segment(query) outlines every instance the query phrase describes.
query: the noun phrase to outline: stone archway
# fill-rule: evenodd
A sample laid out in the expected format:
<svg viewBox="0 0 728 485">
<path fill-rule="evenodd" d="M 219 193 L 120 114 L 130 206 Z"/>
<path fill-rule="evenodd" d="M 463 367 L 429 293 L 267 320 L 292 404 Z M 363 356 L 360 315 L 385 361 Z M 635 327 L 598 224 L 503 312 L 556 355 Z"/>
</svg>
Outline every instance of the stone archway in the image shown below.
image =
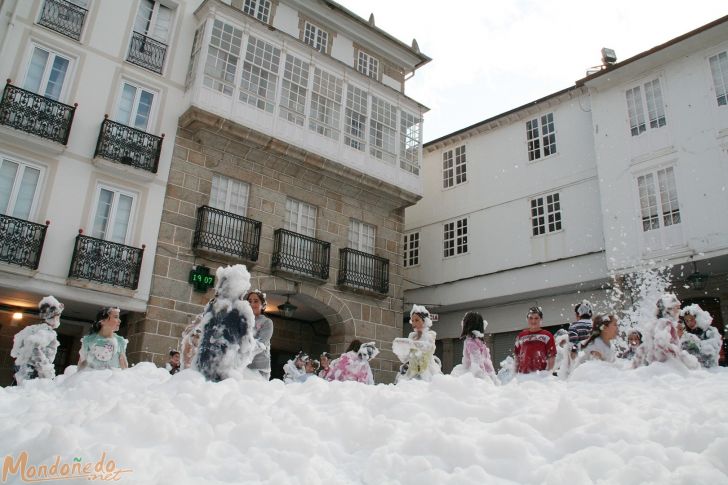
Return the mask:
<svg viewBox="0 0 728 485">
<path fill-rule="evenodd" d="M 297 297 L 322 315 L 328 325 L 329 332 L 327 350 L 335 356 L 345 352 L 352 340 L 358 339 L 364 342 L 374 342 L 381 352 L 371 363 L 376 382 L 392 382 L 396 371 L 401 363 L 391 351 L 392 338 L 402 336 L 401 313 L 387 308 L 388 300 L 381 300 L 379 305 L 368 304 L 371 300 L 329 285 L 321 285 L 304 281 L 295 282 L 276 275 L 259 274 L 251 276 L 251 284 L 253 288 L 258 288 L 267 293 L 278 294 L 295 293 Z"/>
<path fill-rule="evenodd" d="M 330 336 L 328 340 L 329 352 L 336 353 L 342 353 L 350 341 L 356 337 L 354 317 L 348 305 L 334 293 L 322 286 L 306 282 L 294 282 L 275 275 L 256 275 L 251 277 L 251 288 L 258 288 L 265 292 L 276 294 L 294 293 L 305 299 L 305 302 L 321 315 L 326 321 L 330 330 Z"/>
</svg>

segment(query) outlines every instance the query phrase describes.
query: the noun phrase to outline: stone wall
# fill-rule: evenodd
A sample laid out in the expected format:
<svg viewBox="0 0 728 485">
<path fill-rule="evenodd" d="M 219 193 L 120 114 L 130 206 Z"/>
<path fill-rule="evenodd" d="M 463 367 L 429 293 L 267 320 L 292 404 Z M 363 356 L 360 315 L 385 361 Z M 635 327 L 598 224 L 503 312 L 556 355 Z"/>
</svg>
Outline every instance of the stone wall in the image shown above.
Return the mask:
<svg viewBox="0 0 728 485">
<path fill-rule="evenodd" d="M 195 108 L 191 109 L 180 118 L 161 222 L 149 304 L 146 315 L 134 315 L 130 320 L 130 361 L 153 361 L 159 365 L 166 361 L 168 350 L 178 347 L 181 332 L 195 314 L 199 313 L 213 293 L 195 293 L 187 278 L 194 265 L 204 265 L 214 269 L 219 265 L 243 262 L 192 250 L 198 207 L 209 203 L 212 177 L 216 173 L 249 183 L 250 187 L 246 217 L 262 222 L 259 258 L 254 264 L 247 263 L 255 287 L 274 294 L 295 291 L 328 322 L 328 350 L 337 354 L 344 351 L 352 339 L 375 341 L 382 353 L 371 363 L 378 382 L 391 382 L 399 363 L 391 350 L 391 341 L 402 334 L 402 264 L 400 250 L 403 227 L 404 207 L 415 202 L 417 197 L 394 186 Z M 329 278 L 323 283 L 303 281 L 292 275 L 270 274 L 274 230 L 284 227 L 285 205 L 287 196 L 317 206 L 316 238 L 332 243 Z M 389 291 L 387 295 L 378 295 L 337 287 L 336 281 L 339 264 L 339 248 L 347 247 L 349 226 L 352 217 L 376 227 L 376 255 L 389 259 Z M 284 327 L 280 327 L 281 335 L 274 333 L 273 348 L 283 344 Z"/>
</svg>

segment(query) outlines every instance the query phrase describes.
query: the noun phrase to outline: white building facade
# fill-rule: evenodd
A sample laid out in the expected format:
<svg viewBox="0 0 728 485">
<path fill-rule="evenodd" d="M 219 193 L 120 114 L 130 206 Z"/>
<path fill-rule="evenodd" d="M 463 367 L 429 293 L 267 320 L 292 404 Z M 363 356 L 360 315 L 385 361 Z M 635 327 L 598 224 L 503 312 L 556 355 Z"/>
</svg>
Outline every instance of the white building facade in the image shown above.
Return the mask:
<svg viewBox="0 0 728 485">
<path fill-rule="evenodd" d="M 80 339 L 101 306 L 118 305 L 125 312 L 146 312 L 166 183 L 173 150 L 173 140 L 183 101 L 185 78 L 193 34 L 190 2 L 67 0 L 4 1 L 0 6 L 0 76 L 7 81 L 0 106 L 0 356 L 0 383 L 9 384 L 12 364 L 9 354 L 14 334 L 25 325 L 36 323 L 37 302 L 48 293 L 57 297 L 66 307 L 59 333 L 58 371 L 77 360 Z"/>
<path fill-rule="evenodd" d="M 591 98 L 594 144 L 599 175 L 601 204 L 608 267 L 611 273 L 625 275 L 653 261 L 672 266 L 673 288 L 684 304 L 697 303 L 713 315 L 713 324 L 723 333 L 728 311 L 728 220 L 723 216 L 728 208 L 728 17 L 724 17 L 702 27 L 582 80 L 578 84 L 587 88 Z"/>
<path fill-rule="evenodd" d="M 570 320 L 572 301 L 585 297 L 600 297 L 607 274 L 601 220 L 593 215 L 599 214 L 599 191 L 588 107 L 589 100 L 584 88 L 570 88 L 538 101 L 426 144 L 423 166 L 425 194 L 422 200 L 406 212 L 405 257 L 406 275 L 411 286 L 406 292 L 406 301 L 426 305 L 440 316 L 435 328 L 441 341 L 445 370 L 452 364 L 452 355 L 459 359 L 460 322 L 465 311 L 479 311 L 488 321 L 496 358 L 512 345 L 514 332 L 524 327 L 527 308 L 537 304 L 544 308 L 545 324 L 560 324 Z"/>
<path fill-rule="evenodd" d="M 487 319 L 495 365 L 512 350 L 515 333 L 525 327 L 526 310 L 534 304 L 544 309 L 544 326 L 555 328 L 574 319 L 573 306 L 585 297 L 597 303 L 597 310 L 607 310 L 611 277 L 635 272 L 655 261 L 673 266 L 675 289 L 681 298 L 708 307 L 721 330 L 727 302 L 725 286 L 726 219 L 720 216 L 728 203 L 726 149 L 726 45 L 728 26 L 725 18 L 585 78 L 574 86 L 426 144 L 423 166 L 425 193 L 421 202 L 406 211 L 405 248 L 406 302 L 428 305 L 440 317 L 436 327 L 445 369 L 460 360 L 460 322 L 465 311 L 478 311 Z M 707 288 L 698 290 L 695 281 L 707 276 Z"/>
</svg>

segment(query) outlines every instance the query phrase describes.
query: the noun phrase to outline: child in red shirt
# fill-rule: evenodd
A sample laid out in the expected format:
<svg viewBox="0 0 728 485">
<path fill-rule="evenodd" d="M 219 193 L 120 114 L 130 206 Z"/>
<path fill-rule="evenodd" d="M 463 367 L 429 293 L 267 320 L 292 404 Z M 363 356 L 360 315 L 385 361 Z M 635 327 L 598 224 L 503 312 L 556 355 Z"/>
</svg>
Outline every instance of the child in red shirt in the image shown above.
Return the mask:
<svg viewBox="0 0 728 485">
<path fill-rule="evenodd" d="M 514 351 L 515 367 L 517 373 L 529 373 L 546 370 L 551 371 L 554 365 L 556 353 L 555 339 L 551 333 L 541 328 L 541 323 L 543 314 L 540 308 L 536 307 L 529 308 L 527 316 L 528 320 L 528 328 L 520 332 L 516 338 Z"/>
</svg>

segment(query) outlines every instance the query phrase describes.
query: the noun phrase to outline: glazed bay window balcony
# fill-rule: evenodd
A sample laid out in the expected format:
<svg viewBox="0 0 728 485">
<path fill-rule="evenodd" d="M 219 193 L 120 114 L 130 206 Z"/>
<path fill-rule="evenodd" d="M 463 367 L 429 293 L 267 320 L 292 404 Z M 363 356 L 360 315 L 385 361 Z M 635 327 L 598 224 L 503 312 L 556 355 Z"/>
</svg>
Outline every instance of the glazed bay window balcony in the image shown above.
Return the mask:
<svg viewBox="0 0 728 485">
<path fill-rule="evenodd" d="M 137 248 L 105 240 L 79 234 L 76 239 L 68 277 L 78 279 L 88 280 L 100 283 L 136 290 L 138 286 L 139 278 L 144 250 L 144 246 Z"/>
<path fill-rule="evenodd" d="M 87 5 L 85 0 L 77 0 L 73 1 L 63 0 L 45 0 L 38 23 L 39 24 L 75 40 L 80 40 L 83 27 L 88 11 L 83 6 Z"/>
<path fill-rule="evenodd" d="M 133 32 L 127 57 L 127 61 L 158 74 L 162 74 L 167 50 L 167 44 L 141 33 L 135 31 Z"/>
<path fill-rule="evenodd" d="M 49 221 L 44 225 L 5 215 L 0 214 L 0 262 L 16 265 L 34 270 L 38 268 L 41 254 Z"/>
<path fill-rule="evenodd" d="M 241 13 L 240 22 L 209 18 L 200 26 L 195 34 L 186 82 L 187 95 L 192 105 L 306 150 L 414 193 L 422 193 L 419 171 L 422 152 L 422 114 L 426 108 L 392 88 L 372 80 L 355 70 L 304 44 L 284 40 L 283 35 L 251 22 Z"/>
<path fill-rule="evenodd" d="M 324 282 L 328 280 L 329 274 L 330 250 L 330 243 L 284 229 L 277 229 L 274 233 L 274 249 L 272 257 L 272 269 L 312 279 L 318 282 Z"/>
<path fill-rule="evenodd" d="M 364 252 L 349 248 L 340 248 L 340 266 L 338 274 L 337 284 L 355 289 L 370 291 L 381 294 L 387 294 L 389 290 L 389 260 Z"/>
<path fill-rule="evenodd" d="M 101 126 L 94 156 L 100 157 L 154 173 L 157 171 L 164 134 L 160 137 L 147 133 L 143 131 L 111 120 L 106 116 Z"/>
<path fill-rule="evenodd" d="M 262 223 L 245 217 L 208 206 L 200 206 L 197 212 L 197 220 L 193 243 L 193 248 L 196 252 L 205 251 L 231 256 L 236 259 L 252 262 L 258 261 L 260 238 Z"/>
<path fill-rule="evenodd" d="M 44 138 L 65 145 L 67 144 L 77 105 L 70 106 L 13 85 L 8 80 L 0 102 L 0 124 Z"/>
</svg>

